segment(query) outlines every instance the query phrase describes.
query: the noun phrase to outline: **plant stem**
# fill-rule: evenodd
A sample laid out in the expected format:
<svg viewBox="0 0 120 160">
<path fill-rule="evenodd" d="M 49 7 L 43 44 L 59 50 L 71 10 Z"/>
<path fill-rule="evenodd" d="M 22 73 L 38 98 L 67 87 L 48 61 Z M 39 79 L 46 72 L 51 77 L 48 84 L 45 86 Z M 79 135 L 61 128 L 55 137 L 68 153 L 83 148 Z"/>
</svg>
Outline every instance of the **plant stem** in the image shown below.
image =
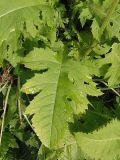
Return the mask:
<svg viewBox="0 0 120 160">
<path fill-rule="evenodd" d="M 21 103 L 21 99 L 20 86 L 20 77 L 18 75 L 18 110 L 20 122 L 22 125 L 22 114 Z"/>
<path fill-rule="evenodd" d="M 116 95 L 120 97 L 120 94 L 113 88 L 110 89 L 116 94 Z"/>
<path fill-rule="evenodd" d="M 0 91 L 1 93 L 3 89 L 7 86 L 8 82 L 8 81 L 0 88 Z"/>
<path fill-rule="evenodd" d="M 0 147 L 1 145 L 3 132 L 4 127 L 5 117 L 7 106 L 9 96 L 12 84 L 13 83 L 11 83 L 8 88 L 5 100 L 4 109 L 2 122 L 1 126 L 0 139 Z"/>
<path fill-rule="evenodd" d="M 27 116 L 24 114 L 23 115 L 24 117 L 27 122 L 33 131 L 35 132 L 33 127 L 32 126 L 32 125 L 29 120 Z"/>
</svg>

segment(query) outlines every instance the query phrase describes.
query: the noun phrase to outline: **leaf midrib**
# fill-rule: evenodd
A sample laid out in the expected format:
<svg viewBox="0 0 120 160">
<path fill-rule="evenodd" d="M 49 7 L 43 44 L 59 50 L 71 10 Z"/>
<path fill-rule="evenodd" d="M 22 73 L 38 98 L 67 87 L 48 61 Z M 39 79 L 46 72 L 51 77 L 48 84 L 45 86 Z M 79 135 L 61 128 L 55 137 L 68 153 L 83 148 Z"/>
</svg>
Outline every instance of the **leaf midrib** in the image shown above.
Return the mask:
<svg viewBox="0 0 120 160">
<path fill-rule="evenodd" d="M 57 84 L 56 86 L 56 90 L 55 94 L 56 92 L 55 96 L 55 100 L 54 103 L 55 101 L 54 106 L 52 115 L 52 119 L 51 124 L 53 124 L 54 116 L 55 105 L 56 103 L 57 95 L 59 87 L 59 84 L 58 86 L 60 79 L 62 69 L 63 59 L 63 57 L 60 64 L 59 63 L 60 67 L 59 73 L 58 77 L 58 80 L 56 84 Z M 51 145 L 51 141 L 52 133 L 53 125 L 52 125 L 50 133 L 50 147 Z"/>
<path fill-rule="evenodd" d="M 86 139 L 88 139 L 89 142 L 91 140 L 100 142 L 111 141 L 115 141 L 120 140 L 120 137 L 109 138 L 99 139 L 95 139 L 90 137 L 82 136 L 83 137 Z"/>
</svg>

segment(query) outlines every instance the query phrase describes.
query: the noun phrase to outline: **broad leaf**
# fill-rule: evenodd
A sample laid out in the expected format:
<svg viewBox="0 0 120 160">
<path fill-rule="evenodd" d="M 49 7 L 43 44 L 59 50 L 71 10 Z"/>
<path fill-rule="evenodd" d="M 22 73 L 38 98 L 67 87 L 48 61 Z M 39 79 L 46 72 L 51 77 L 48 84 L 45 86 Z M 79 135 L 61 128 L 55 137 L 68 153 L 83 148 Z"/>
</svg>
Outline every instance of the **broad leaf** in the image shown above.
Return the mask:
<svg viewBox="0 0 120 160">
<path fill-rule="evenodd" d="M 48 70 L 42 74 L 36 73 L 34 77 L 27 81 L 22 87 L 22 91 L 28 94 L 32 94 L 39 93 L 30 104 L 26 111 L 27 114 L 34 114 L 32 121 L 34 127 L 37 134 L 45 146 L 50 147 L 58 146 L 62 140 L 64 136 L 65 132 L 67 128 L 67 121 L 71 121 L 72 114 L 76 109 L 81 113 L 85 111 L 89 102 L 87 98 L 87 94 L 97 96 L 102 93 L 96 89 L 96 85 L 92 80 L 91 74 L 95 73 L 95 69 L 89 69 L 89 62 L 88 67 L 85 61 L 81 62 L 81 63 L 68 58 L 66 52 L 60 51 L 62 53 L 58 54 L 47 48 L 45 49 L 39 49 L 35 48 L 32 52 L 25 57 L 23 63 L 26 67 L 31 69 L 40 71 L 41 70 Z M 91 66 L 93 65 L 91 61 Z"/>
</svg>

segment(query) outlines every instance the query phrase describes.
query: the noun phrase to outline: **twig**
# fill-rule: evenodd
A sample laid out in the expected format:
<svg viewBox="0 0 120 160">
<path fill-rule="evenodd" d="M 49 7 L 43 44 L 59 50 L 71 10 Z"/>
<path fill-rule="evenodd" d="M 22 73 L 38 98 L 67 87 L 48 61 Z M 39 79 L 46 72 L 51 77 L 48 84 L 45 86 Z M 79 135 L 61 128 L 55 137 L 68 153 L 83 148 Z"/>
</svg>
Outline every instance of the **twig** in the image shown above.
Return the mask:
<svg viewBox="0 0 120 160">
<path fill-rule="evenodd" d="M 110 89 L 116 94 L 116 95 L 120 97 L 120 94 L 113 88 Z"/>
<path fill-rule="evenodd" d="M 8 88 L 5 101 L 4 108 L 3 116 L 1 128 L 0 137 L 0 147 L 1 145 L 3 132 L 4 127 L 5 117 L 7 106 L 9 96 L 12 84 L 12 81 Z"/>
<path fill-rule="evenodd" d="M 27 116 L 24 114 L 23 115 L 24 117 L 27 122 L 33 131 L 35 132 L 33 127 L 32 126 L 32 125 L 29 120 Z"/>
<path fill-rule="evenodd" d="M 120 94 L 115 90 L 116 86 L 115 88 L 113 87 L 108 87 L 107 83 L 102 80 L 97 79 L 96 81 L 98 81 L 102 83 L 109 88 L 101 88 L 101 90 L 112 90 L 116 95 L 120 97 Z"/>
<path fill-rule="evenodd" d="M 109 88 L 106 82 L 102 81 L 100 81 L 108 87 L 108 89 L 111 89 L 116 95 L 120 97 L 120 94 L 112 87 Z"/>
</svg>

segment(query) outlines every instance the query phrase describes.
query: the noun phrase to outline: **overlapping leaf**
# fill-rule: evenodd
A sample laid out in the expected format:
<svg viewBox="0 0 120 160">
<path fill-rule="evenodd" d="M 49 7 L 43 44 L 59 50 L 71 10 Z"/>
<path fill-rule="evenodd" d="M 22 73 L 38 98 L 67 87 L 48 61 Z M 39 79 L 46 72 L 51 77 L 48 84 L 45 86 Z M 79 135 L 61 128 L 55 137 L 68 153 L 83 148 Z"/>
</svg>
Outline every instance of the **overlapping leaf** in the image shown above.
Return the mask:
<svg viewBox="0 0 120 160">
<path fill-rule="evenodd" d="M 52 151 L 48 149 L 43 145 L 41 145 L 39 152 L 39 158 L 42 160 L 52 160 L 50 159 L 54 160 L 58 159 L 59 160 L 82 160 L 86 157 L 84 155 L 78 146 L 75 139 L 71 133 L 70 135 L 69 131 L 66 135 L 65 139 L 65 143 L 64 147 L 60 148 L 57 150 Z"/>
<path fill-rule="evenodd" d="M 119 0 L 115 0 L 111 1 L 105 0 L 102 5 L 100 2 L 101 1 L 95 1 L 95 2 L 90 4 L 90 9 L 94 16 L 92 27 L 92 31 L 94 38 L 98 40 L 99 41 L 103 33 L 104 32 L 107 38 L 108 36 L 108 39 L 110 39 L 114 37 L 118 38 L 119 41 L 120 39 L 120 35 L 119 31 L 120 25 L 119 21 L 120 17 L 120 13 L 119 11 L 120 9 Z"/>
<path fill-rule="evenodd" d="M 0 31 L 1 29 L 0 36 L 0 51 L 1 53 L 0 64 L 2 64 L 4 58 L 5 59 L 7 60 L 14 66 L 21 61 L 20 56 L 22 56 L 20 52 L 24 52 L 22 50 L 22 40 L 25 38 L 20 39 L 20 34 L 24 35 L 24 32 L 29 34 L 29 38 L 31 36 L 35 38 L 36 36 L 40 35 L 40 38 L 43 40 L 54 42 L 56 38 L 56 34 L 57 24 L 59 24 L 59 21 L 58 14 L 53 8 L 51 2 L 50 3 L 45 0 L 44 1 L 38 0 L 27 0 L 29 1 L 21 0 L 16 1 L 14 0 L 10 0 L 8 3 L 8 0 L 4 0 L 6 1 L 0 1 Z M 53 19 L 52 21 L 50 20 Z"/>
<path fill-rule="evenodd" d="M 108 159 L 111 160 L 115 160 L 120 157 L 120 128 L 120 124 L 119 120 L 115 119 L 116 120 L 111 121 L 111 123 L 106 126 L 105 126 L 97 131 L 95 131 L 92 133 L 84 134 L 86 133 L 78 133 L 77 132 L 76 137 L 78 144 L 81 148 L 83 152 L 87 154 L 91 158 L 97 160 L 104 160 Z"/>
<path fill-rule="evenodd" d="M 120 17 L 120 7 L 119 0 L 115 0 L 111 1 L 107 0 L 101 1 L 96 1 L 92 0 L 88 2 L 81 2 L 81 1 L 76 4 L 75 3 L 74 13 L 79 12 L 79 16 L 81 24 L 82 24 L 83 27 L 87 20 L 93 20 L 93 22 L 91 26 L 92 30 L 93 37 L 97 40 L 100 41 L 101 37 L 104 31 L 106 38 L 110 39 L 114 37 L 118 38 L 119 41 L 120 39 L 120 31 L 119 33 L 120 25 L 120 21 L 119 23 Z"/>
<path fill-rule="evenodd" d="M 40 27 L 40 24 L 44 22 L 45 24 L 45 21 L 48 26 L 54 26 L 54 22 L 55 18 L 52 22 L 51 19 L 54 15 L 54 12 L 50 6 L 47 5 L 49 4 L 45 2 L 47 1 L 35 0 L 27 0 L 29 1 L 21 0 L 16 1 L 14 0 L 10 0 L 8 4 L 8 1 L 6 0 L 0 2 L 0 30 L 2 30 L 2 32 L 0 32 L 0 43 L 1 45 L 1 41 L 6 40 L 8 37 L 10 32 L 18 31 L 18 30 L 22 31 L 25 26 L 27 29 L 27 31 L 33 35 L 37 32 L 37 28 L 35 27 Z M 42 18 L 42 22 L 41 20 Z"/>
</svg>

